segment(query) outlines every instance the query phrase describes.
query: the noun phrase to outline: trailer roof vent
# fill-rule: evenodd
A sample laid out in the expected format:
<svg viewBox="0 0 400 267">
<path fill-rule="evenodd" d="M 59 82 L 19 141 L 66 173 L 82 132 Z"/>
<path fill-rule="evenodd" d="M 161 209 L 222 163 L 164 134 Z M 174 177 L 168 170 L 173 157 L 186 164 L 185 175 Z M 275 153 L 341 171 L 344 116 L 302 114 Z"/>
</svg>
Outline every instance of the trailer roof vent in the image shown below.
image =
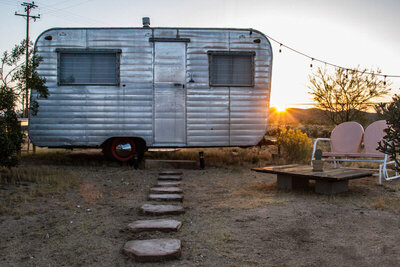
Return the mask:
<svg viewBox="0 0 400 267">
<path fill-rule="evenodd" d="M 150 26 L 150 18 L 148 17 L 143 17 L 142 19 L 143 27 L 145 28 L 149 28 Z"/>
</svg>

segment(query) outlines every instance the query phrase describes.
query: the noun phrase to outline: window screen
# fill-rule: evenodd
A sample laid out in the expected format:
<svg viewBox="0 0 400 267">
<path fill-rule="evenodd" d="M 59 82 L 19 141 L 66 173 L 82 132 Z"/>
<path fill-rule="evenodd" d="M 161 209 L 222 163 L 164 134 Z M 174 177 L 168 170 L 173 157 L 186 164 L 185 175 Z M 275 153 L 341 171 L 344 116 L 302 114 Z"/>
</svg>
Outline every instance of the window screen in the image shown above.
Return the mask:
<svg viewBox="0 0 400 267">
<path fill-rule="evenodd" d="M 209 52 L 210 76 L 210 86 L 254 86 L 254 52 L 220 52 L 216 51 L 214 52 Z"/>
<path fill-rule="evenodd" d="M 59 78 L 58 80 L 60 85 L 119 85 L 119 53 L 112 51 L 70 51 L 59 51 Z"/>
</svg>

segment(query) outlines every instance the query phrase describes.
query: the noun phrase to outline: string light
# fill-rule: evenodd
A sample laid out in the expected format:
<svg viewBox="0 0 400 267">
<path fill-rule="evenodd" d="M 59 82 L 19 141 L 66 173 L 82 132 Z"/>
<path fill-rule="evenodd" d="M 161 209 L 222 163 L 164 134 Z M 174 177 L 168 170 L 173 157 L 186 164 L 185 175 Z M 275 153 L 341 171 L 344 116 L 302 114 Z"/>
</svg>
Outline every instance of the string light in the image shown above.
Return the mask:
<svg viewBox="0 0 400 267">
<path fill-rule="evenodd" d="M 349 69 L 320 59 L 314 58 L 302 52 L 288 46 L 267 35 L 265 35 L 267 38 L 280 45 L 279 49 L 279 53 L 283 52 L 282 51 L 282 47 L 286 48 L 291 51 L 308 58 L 312 61 L 316 61 L 325 64 L 325 66 L 329 65 L 330 66 L 341 69 L 347 70 Z M 386 77 L 391 78 L 400 78 L 400 75 L 381 74 L 379 73 L 375 74 L 374 72 L 371 72 L 356 70 L 351 69 L 354 75 L 355 72 L 366 74 L 369 74 L 384 77 L 386 80 Z M 310 67 L 312 67 L 312 63 L 311 62 Z M 386 81 L 383 83 L 386 84 Z"/>
<path fill-rule="evenodd" d="M 314 67 L 313 66 L 312 61 L 313 63 L 314 58 L 311 58 L 310 68 Z"/>
</svg>

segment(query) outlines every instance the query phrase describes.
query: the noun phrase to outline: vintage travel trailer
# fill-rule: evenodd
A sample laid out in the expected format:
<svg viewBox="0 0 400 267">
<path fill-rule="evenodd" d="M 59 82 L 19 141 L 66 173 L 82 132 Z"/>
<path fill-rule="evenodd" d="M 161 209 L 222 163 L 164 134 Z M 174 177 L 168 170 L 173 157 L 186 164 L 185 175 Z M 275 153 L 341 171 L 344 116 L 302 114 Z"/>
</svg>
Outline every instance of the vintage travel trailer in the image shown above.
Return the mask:
<svg viewBox="0 0 400 267">
<path fill-rule="evenodd" d="M 120 161 L 129 161 L 135 153 L 142 154 L 149 147 L 201 147 L 246 146 L 256 145 L 266 133 L 271 85 L 272 51 L 270 43 L 264 34 L 254 29 L 182 28 L 152 28 L 145 18 L 142 28 L 55 28 L 47 30 L 38 37 L 35 44 L 36 53 L 43 59 L 37 71 L 45 79 L 50 93 L 47 99 L 39 99 L 33 90 L 31 98 L 37 100 L 40 105 L 36 116 L 30 114 L 29 134 L 32 141 L 36 146 L 65 148 L 84 147 L 102 147 L 106 154 Z"/>
</svg>

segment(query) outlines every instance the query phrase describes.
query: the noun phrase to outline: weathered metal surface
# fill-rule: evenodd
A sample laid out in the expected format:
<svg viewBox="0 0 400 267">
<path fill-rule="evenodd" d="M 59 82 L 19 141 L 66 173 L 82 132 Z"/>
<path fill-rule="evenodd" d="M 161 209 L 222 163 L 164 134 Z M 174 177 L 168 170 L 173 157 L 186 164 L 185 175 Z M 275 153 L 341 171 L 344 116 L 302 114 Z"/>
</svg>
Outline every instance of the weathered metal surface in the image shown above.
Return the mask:
<svg viewBox="0 0 400 267">
<path fill-rule="evenodd" d="M 259 32 L 248 29 L 202 29 L 180 28 L 79 28 L 75 29 L 50 29 L 39 36 L 36 45 L 37 52 L 43 59 L 38 69 L 39 74 L 46 78 L 50 94 L 48 99 L 37 99 L 40 105 L 38 115 L 30 117 L 29 132 L 34 143 L 39 146 L 76 146 L 97 147 L 109 138 L 122 136 L 143 138 L 149 147 L 239 146 L 254 145 L 261 139 L 266 131 L 270 92 L 272 60 L 272 51 L 269 41 Z M 92 49 L 120 49 L 120 82 L 118 86 L 57 86 L 57 48 Z M 252 51 L 256 53 L 254 60 L 254 87 L 210 87 L 209 83 L 208 50 L 219 51 Z M 190 41 L 180 42 L 150 42 L 149 38 L 177 39 L 181 38 Z M 158 55 L 157 50 L 169 48 L 175 51 L 173 58 L 166 57 L 164 52 Z M 169 67 L 178 64 L 177 73 L 162 74 L 169 63 Z M 48 35 L 52 36 L 52 41 L 44 40 Z M 164 82 L 156 82 L 161 79 L 167 78 Z M 182 67 L 182 55 L 185 63 Z M 31 97 L 36 98 L 34 91 Z M 259 43 L 253 41 L 260 38 Z M 166 64 L 160 68 L 160 64 Z"/>
<path fill-rule="evenodd" d="M 172 144 L 177 144 L 181 145 L 185 144 L 186 131 L 185 100 L 185 82 L 186 44 L 183 42 L 154 42 L 155 51 L 154 56 L 154 103 L 155 107 L 154 120 L 155 129 L 154 136 L 154 141 L 155 145 Z"/>
</svg>

